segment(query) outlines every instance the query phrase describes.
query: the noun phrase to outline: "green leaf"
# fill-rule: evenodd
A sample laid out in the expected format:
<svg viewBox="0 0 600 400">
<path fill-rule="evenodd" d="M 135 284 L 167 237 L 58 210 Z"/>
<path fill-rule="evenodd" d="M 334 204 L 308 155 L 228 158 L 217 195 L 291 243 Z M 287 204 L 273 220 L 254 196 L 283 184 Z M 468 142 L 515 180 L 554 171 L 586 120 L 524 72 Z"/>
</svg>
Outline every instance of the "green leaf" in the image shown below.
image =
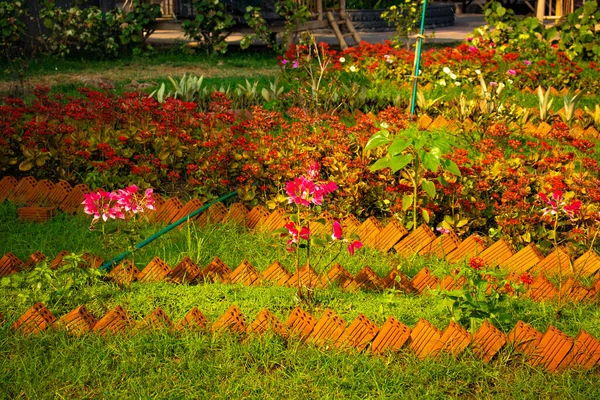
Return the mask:
<svg viewBox="0 0 600 400">
<path fill-rule="evenodd" d="M 422 209 L 421 212 L 422 212 L 422 216 L 425 222 L 428 223 L 429 223 L 430 219 L 429 213 L 426 209 Z"/>
<path fill-rule="evenodd" d="M 409 209 L 412 206 L 413 202 L 413 195 L 404 195 L 402 199 L 402 210 L 405 211 Z"/>
<path fill-rule="evenodd" d="M 444 170 L 453 174 L 457 176 L 462 176 L 458 167 L 452 160 L 444 159 L 441 162 Z"/>
<path fill-rule="evenodd" d="M 436 191 L 435 186 L 433 182 L 428 180 L 423 180 L 421 183 L 423 189 L 432 200 L 436 196 Z"/>
<path fill-rule="evenodd" d="M 410 146 L 411 142 L 411 140 L 406 138 L 399 138 L 395 140 L 394 140 L 390 146 L 388 150 L 388 153 L 393 156 L 400 153 Z"/>
<path fill-rule="evenodd" d="M 392 170 L 394 173 L 405 167 L 407 165 L 413 160 L 413 155 L 411 154 L 404 154 L 400 155 L 392 156 L 389 161 L 389 165 Z"/>
<path fill-rule="evenodd" d="M 370 166 L 370 170 L 373 171 L 373 172 L 381 169 L 390 167 L 390 163 L 389 159 L 385 158 L 384 158 L 377 160 L 374 164 Z"/>
<path fill-rule="evenodd" d="M 380 131 L 372 136 L 367 143 L 364 150 L 368 150 L 385 145 L 391 142 L 391 140 Z"/>
<path fill-rule="evenodd" d="M 440 164 L 440 153 L 439 148 L 434 148 L 429 151 L 430 152 L 425 152 L 424 156 L 423 157 L 423 165 L 429 170 L 433 172 L 436 172 Z"/>
</svg>

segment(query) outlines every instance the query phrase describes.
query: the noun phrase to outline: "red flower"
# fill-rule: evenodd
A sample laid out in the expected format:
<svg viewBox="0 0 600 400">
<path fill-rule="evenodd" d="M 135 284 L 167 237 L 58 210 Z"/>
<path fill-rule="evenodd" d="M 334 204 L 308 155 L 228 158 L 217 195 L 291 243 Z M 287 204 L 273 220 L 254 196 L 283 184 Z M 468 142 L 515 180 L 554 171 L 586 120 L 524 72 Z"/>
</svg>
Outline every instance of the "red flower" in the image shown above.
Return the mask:
<svg viewBox="0 0 600 400">
<path fill-rule="evenodd" d="M 469 266 L 474 269 L 476 270 L 480 270 L 484 268 L 485 264 L 485 262 L 481 257 L 477 256 L 473 257 L 469 260 Z"/>
<path fill-rule="evenodd" d="M 526 285 L 529 285 L 533 283 L 533 278 L 531 274 L 527 272 L 524 272 L 519 278 L 522 283 Z"/>
</svg>

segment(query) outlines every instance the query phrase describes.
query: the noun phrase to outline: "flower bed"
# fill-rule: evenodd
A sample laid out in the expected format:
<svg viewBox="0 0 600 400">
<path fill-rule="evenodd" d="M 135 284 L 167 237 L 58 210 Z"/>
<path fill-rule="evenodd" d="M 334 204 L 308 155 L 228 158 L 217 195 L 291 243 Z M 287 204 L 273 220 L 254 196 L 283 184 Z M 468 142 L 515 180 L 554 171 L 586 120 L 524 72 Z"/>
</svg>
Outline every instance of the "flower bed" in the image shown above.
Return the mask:
<svg viewBox="0 0 600 400">
<path fill-rule="evenodd" d="M 64 99 L 59 96 L 49 97 L 46 90 L 38 90 L 31 106 L 14 99 L 7 99 L 1 109 L 3 117 L 0 157 L 3 174 L 15 174 L 18 168 L 39 178 L 77 182 L 83 180 L 92 188 L 101 187 L 108 190 L 134 184 L 144 189 L 152 186 L 159 192 L 186 191 L 205 201 L 239 188 L 241 199 L 249 205 L 265 204 L 272 209 L 288 202 L 282 194 L 284 183 L 303 173 L 311 161 L 319 161 L 323 167 L 323 176 L 339 185 L 340 190 L 328 209 L 336 218 L 351 212 L 363 219 L 372 215 L 394 215 L 405 224 L 412 218 L 411 210 L 403 207 L 402 196 L 414 190 L 406 170 L 393 175 L 389 169 L 372 172 L 368 167 L 385 154 L 379 149 L 365 151 L 366 141 L 384 125 L 394 135 L 409 126 L 409 119 L 400 110 L 389 108 L 375 116 L 357 113 L 349 123 L 336 116 L 309 113 L 296 107 L 283 113 L 256 107 L 248 111 L 231 111 L 229 101 L 223 94 L 215 93 L 208 111 L 198 111 L 196 104 L 169 98 L 162 104 L 141 94 L 126 94 L 121 97 L 111 93 L 81 89 L 82 98 Z M 575 254 L 581 254 L 594 243 L 599 215 L 600 188 L 599 168 L 594 141 L 573 136 L 568 124 L 555 120 L 543 138 L 516 134 L 504 123 L 494 123 L 487 126 L 480 140 L 474 141 L 468 149 L 455 148 L 446 156 L 459 167 L 461 177 L 428 171 L 426 177 L 436 185 L 436 198 L 430 199 L 420 187 L 418 213 L 427 210 L 430 225 L 447 227 L 462 235 L 475 231 L 504 236 L 514 244 L 524 245 L 532 241 L 550 246 L 554 239 L 567 239 Z M 581 200 L 580 213 L 560 220 L 558 225 L 544 210 L 544 202 L 537 194 L 564 191 L 566 201 Z"/>
</svg>

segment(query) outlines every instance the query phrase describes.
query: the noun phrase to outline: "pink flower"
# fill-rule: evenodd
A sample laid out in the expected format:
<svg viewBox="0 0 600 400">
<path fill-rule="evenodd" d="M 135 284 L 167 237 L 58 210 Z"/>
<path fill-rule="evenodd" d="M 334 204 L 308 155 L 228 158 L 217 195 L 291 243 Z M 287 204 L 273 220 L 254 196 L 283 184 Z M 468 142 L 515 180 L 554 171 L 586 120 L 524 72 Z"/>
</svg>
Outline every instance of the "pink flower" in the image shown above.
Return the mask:
<svg viewBox="0 0 600 400">
<path fill-rule="evenodd" d="M 309 206 L 312 200 L 315 193 L 316 187 L 315 183 L 308 179 L 303 176 L 300 176 L 286 183 L 286 192 L 288 195 L 288 203 L 294 203 L 300 205 Z M 318 202 L 314 204 L 322 204 Z"/>
<path fill-rule="evenodd" d="M 559 190 L 555 190 L 552 195 L 551 199 L 544 193 L 540 193 L 539 195 L 542 200 L 551 206 L 551 209 L 547 207 L 547 208 L 543 209 L 544 215 L 550 214 L 553 215 L 557 214 L 559 204 L 562 200 L 563 192 Z"/>
<path fill-rule="evenodd" d="M 489 85 L 492 87 L 498 86 L 498 84 L 496 82 L 492 81 L 490 81 Z"/>
<path fill-rule="evenodd" d="M 358 241 L 354 241 L 350 243 L 348 247 L 348 251 L 353 257 L 355 250 L 355 249 L 359 249 L 364 246 L 363 245 L 362 242 Z"/>
<path fill-rule="evenodd" d="M 440 232 L 442 234 L 449 234 L 451 231 L 448 229 L 443 227 L 439 227 L 435 229 L 437 230 L 436 231 Z"/>
<path fill-rule="evenodd" d="M 292 63 L 292 68 L 296 69 L 297 68 L 299 67 L 299 62 L 298 60 L 294 60 L 293 65 Z"/>
<path fill-rule="evenodd" d="M 508 72 L 508 74 L 512 75 L 516 75 L 517 72 L 513 69 L 510 69 L 506 72 Z"/>
<path fill-rule="evenodd" d="M 550 198 L 544 193 L 539 194 L 540 198 L 550 206 L 543 209 L 543 215 L 549 215 L 547 214 L 556 215 L 560 211 L 562 211 L 572 220 L 580 211 L 582 203 L 581 201 L 574 201 L 570 204 L 566 204 L 563 200 L 563 192 L 559 190 L 555 190 L 552 194 Z"/>
<path fill-rule="evenodd" d="M 323 202 L 324 196 L 336 190 L 338 185 L 333 182 L 315 182 L 319 175 L 320 165 L 316 162 L 311 163 L 307 172 L 308 177 L 302 176 L 293 179 L 293 180 L 286 183 L 286 192 L 288 195 L 288 202 L 306 206 L 310 206 L 311 202 L 312 204 L 321 205 Z"/>
<path fill-rule="evenodd" d="M 349 253 L 353 256 L 356 249 L 360 249 L 363 245 L 361 241 L 354 241 L 350 242 L 350 241 L 346 239 L 342 239 L 343 234 L 341 225 L 339 221 L 334 221 L 333 225 L 333 229 L 332 240 L 341 240 L 345 243 L 349 243 L 347 248 Z"/>
<path fill-rule="evenodd" d="M 335 240 L 341 240 L 343 232 L 342 231 L 342 227 L 339 221 L 335 220 L 333 224 L 333 230 L 332 239 Z"/>
<path fill-rule="evenodd" d="M 119 197 L 116 193 L 110 193 L 100 189 L 98 192 L 94 192 L 84 195 L 84 200 L 82 203 L 84 206 L 84 211 L 86 214 L 93 215 L 92 224 L 101 219 L 106 222 L 109 219 L 124 219 L 125 217 L 118 203 Z"/>
<path fill-rule="evenodd" d="M 287 243 L 287 249 L 292 252 L 294 249 L 292 245 L 298 243 L 300 239 L 308 240 L 310 236 L 310 232 L 307 226 L 302 226 L 299 232 L 294 222 L 290 222 L 284 226 L 288 231 L 291 237 Z M 281 235 L 285 237 L 285 234 Z"/>
<path fill-rule="evenodd" d="M 575 215 L 579 214 L 582 203 L 581 201 L 575 201 L 569 205 L 567 205 L 563 206 L 563 210 L 567 215 L 570 219 L 573 219 Z"/>
<path fill-rule="evenodd" d="M 153 210 L 155 209 L 155 205 L 154 207 L 155 201 L 153 195 L 153 188 L 147 188 L 145 192 L 145 198 L 144 196 L 145 201 L 145 205 L 147 209 Z"/>
<path fill-rule="evenodd" d="M 309 164 L 309 167 L 307 173 L 308 179 L 315 181 L 318 177 L 319 179 L 320 171 L 320 164 L 316 161 L 314 161 Z"/>
<path fill-rule="evenodd" d="M 474 52 L 478 51 L 478 48 L 474 46 L 470 46 L 469 49 L 470 52 Z"/>
<path fill-rule="evenodd" d="M 531 65 L 531 61 L 527 60 L 524 60 L 523 63 L 526 67 L 527 66 Z"/>
</svg>

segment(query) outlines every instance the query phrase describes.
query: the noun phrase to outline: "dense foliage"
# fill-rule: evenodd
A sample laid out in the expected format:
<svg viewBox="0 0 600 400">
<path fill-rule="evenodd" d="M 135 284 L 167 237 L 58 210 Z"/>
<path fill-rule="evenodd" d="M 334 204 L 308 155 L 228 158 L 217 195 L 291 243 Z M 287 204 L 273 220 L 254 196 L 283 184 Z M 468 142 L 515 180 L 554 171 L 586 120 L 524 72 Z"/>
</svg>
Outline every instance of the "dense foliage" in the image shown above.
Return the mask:
<svg viewBox="0 0 600 400">
<path fill-rule="evenodd" d="M 385 154 L 384 150 L 365 150 L 366 142 L 384 126 L 391 135 L 398 135 L 409 126 L 409 119 L 399 109 L 389 108 L 375 115 L 357 113 L 347 120 L 328 114 L 313 114 L 299 108 L 291 108 L 282 113 L 256 106 L 249 110 L 233 111 L 227 98 L 221 93 L 214 93 L 208 109 L 201 112 L 195 103 L 168 98 L 161 104 L 141 93 L 130 93 L 120 97 L 108 91 L 81 90 L 81 97 L 66 99 L 60 96 L 48 96 L 48 89 L 38 88 L 34 101 L 29 105 L 18 99 L 6 99 L 2 107 L 1 167 L 4 174 L 19 174 L 19 169 L 40 178 L 64 179 L 110 189 L 134 183 L 143 188 L 151 186 L 160 191 L 185 190 L 207 200 L 241 187 L 241 198 L 250 205 L 262 202 L 272 207 L 283 206 L 286 199 L 281 193 L 285 182 L 302 173 L 311 161 L 320 162 L 327 177 L 341 187 L 330 211 L 339 216 L 350 212 L 360 216 L 393 214 L 408 226 L 414 212 L 403 204 L 402 197 L 414 191 L 409 169 L 393 174 L 389 169 L 371 173 L 369 166 Z M 593 141 L 573 136 L 570 126 L 556 119 L 545 137 L 530 137 L 499 122 L 487 126 L 472 146 L 454 138 L 456 147 L 446 156 L 460 168 L 460 177 L 441 171 L 418 171 L 426 180 L 435 183 L 435 196 L 431 199 L 429 188 L 419 187 L 416 198 L 421 199 L 416 210 L 420 219 L 426 209 L 430 224 L 437 225 L 444 222 L 459 233 L 477 231 L 507 236 L 515 243 L 542 242 L 552 235 L 554 221 L 545 215 L 539 193 L 551 193 L 558 189 L 583 202 L 580 216 L 560 222 L 559 232 L 569 236 L 575 252 L 580 252 L 590 245 L 596 233 L 600 198 L 600 169 Z"/>
</svg>

